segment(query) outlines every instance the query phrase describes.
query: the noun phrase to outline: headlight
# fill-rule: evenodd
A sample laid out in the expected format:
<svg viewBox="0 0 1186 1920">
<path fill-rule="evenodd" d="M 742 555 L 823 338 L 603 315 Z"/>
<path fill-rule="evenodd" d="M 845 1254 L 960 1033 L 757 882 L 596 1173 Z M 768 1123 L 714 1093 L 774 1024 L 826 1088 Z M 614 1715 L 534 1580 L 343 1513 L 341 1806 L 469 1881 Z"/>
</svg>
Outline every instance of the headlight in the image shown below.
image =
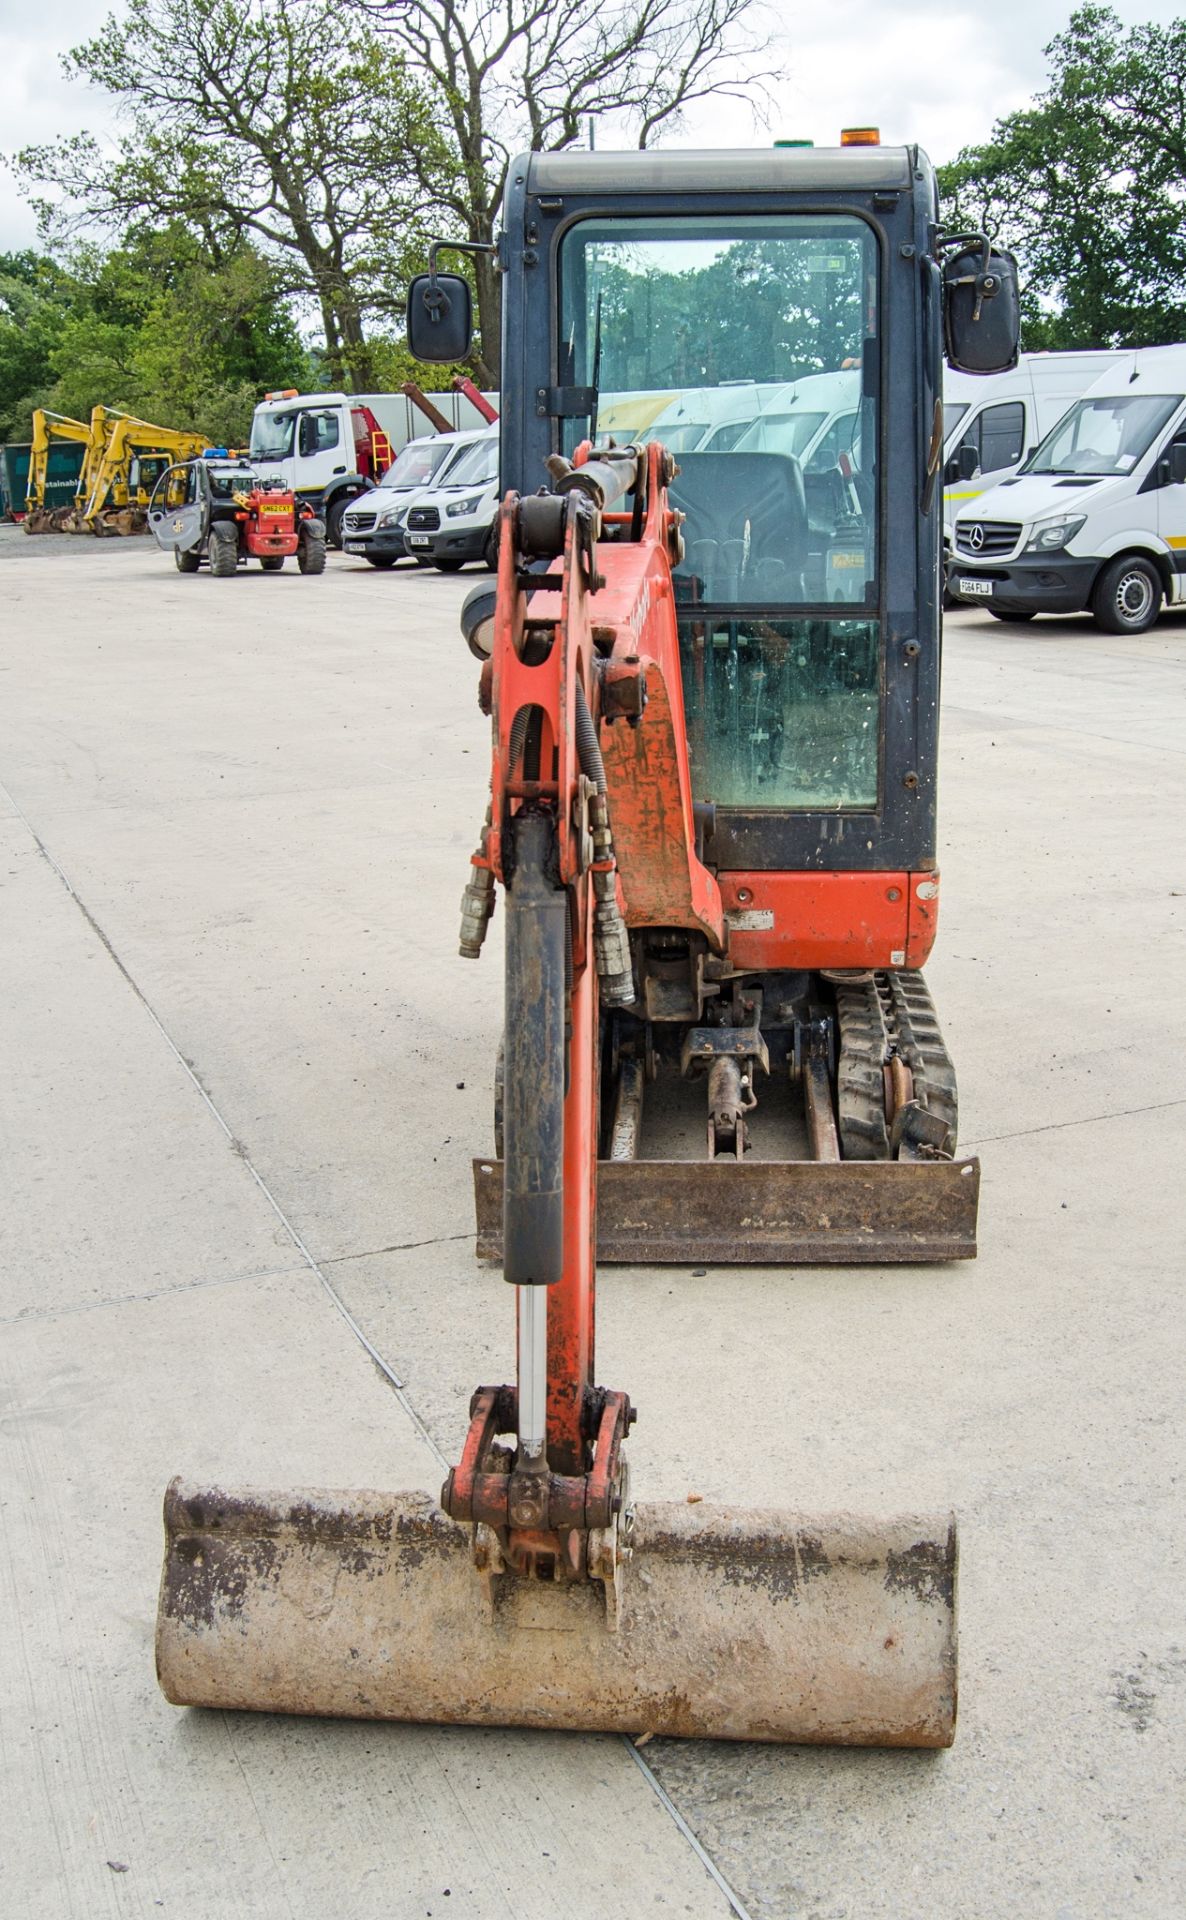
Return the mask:
<svg viewBox="0 0 1186 1920">
<path fill-rule="evenodd" d="M 1086 516 L 1068 516 L 1064 515 L 1037 523 L 1032 530 L 1024 552 L 1042 552 L 1062 549 L 1072 540 L 1085 523 Z"/>
<path fill-rule="evenodd" d="M 376 522 L 376 528 L 397 526 L 400 522 L 405 509 L 391 508 L 378 515 Z"/>
<path fill-rule="evenodd" d="M 481 504 L 483 495 L 479 493 L 461 500 L 452 503 L 446 506 L 446 517 L 461 517 L 476 512 Z"/>
</svg>

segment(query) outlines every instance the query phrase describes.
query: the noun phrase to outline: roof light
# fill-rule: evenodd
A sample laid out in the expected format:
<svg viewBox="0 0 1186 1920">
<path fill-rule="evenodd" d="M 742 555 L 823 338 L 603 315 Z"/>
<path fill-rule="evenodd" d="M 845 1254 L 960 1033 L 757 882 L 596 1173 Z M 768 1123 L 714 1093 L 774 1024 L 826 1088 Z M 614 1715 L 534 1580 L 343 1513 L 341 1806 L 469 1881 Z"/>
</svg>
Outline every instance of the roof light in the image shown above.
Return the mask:
<svg viewBox="0 0 1186 1920">
<path fill-rule="evenodd" d="M 780 139 L 773 142 L 774 148 L 813 148 L 815 142 L 811 139 Z"/>
<path fill-rule="evenodd" d="M 841 147 L 856 146 L 880 146 L 880 130 L 875 127 L 854 127 L 841 130 L 840 143 Z"/>
<path fill-rule="evenodd" d="M 298 397 L 299 390 L 294 387 L 281 390 L 276 390 L 265 393 L 264 399 L 269 402 Z"/>
</svg>

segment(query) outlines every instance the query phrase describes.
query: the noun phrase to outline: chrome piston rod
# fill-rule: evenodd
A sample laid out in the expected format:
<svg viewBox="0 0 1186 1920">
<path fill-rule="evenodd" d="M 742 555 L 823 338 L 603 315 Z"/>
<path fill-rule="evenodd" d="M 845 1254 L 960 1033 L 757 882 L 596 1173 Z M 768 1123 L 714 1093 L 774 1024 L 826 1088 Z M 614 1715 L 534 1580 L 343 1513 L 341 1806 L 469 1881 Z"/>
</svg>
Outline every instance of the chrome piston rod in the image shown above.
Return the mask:
<svg viewBox="0 0 1186 1920">
<path fill-rule="evenodd" d="M 544 1460 L 546 1448 L 547 1363 L 547 1310 L 549 1289 L 544 1286 L 520 1285 L 517 1290 L 518 1334 L 518 1433 L 521 1463 Z"/>
</svg>

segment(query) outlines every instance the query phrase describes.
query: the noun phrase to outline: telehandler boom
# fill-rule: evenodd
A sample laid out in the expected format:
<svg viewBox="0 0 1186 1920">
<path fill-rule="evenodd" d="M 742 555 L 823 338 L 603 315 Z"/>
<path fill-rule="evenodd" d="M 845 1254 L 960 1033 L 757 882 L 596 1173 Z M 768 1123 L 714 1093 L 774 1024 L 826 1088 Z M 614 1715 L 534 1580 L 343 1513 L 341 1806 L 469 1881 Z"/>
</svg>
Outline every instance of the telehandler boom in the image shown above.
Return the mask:
<svg viewBox="0 0 1186 1920">
<path fill-rule="evenodd" d="M 169 1699 L 213 1706 L 719 1737 L 939 1747 L 953 1739 L 956 1687 L 954 1518 L 947 1512 L 870 1519 L 633 1503 L 625 1466 L 630 1397 L 595 1384 L 595 1259 L 941 1260 L 974 1252 L 976 1162 L 954 1162 L 955 1082 L 919 971 L 934 939 L 942 333 L 952 363 L 986 373 L 1012 363 L 1018 330 L 1015 266 L 981 237 L 941 234 L 932 168 L 917 148 L 531 155 L 513 164 L 498 261 L 505 277 L 498 587 L 469 598 L 463 619 L 493 730 L 490 804 L 463 901 L 461 953 L 476 957 L 500 886 L 506 910 L 505 1028 L 496 1155 L 477 1164 L 481 1240 L 516 1291 L 517 1383 L 478 1388 L 463 1450 L 440 1495 L 237 1494 L 174 1483 L 168 1493 L 157 1668 Z M 669 453 L 660 445 L 608 445 L 597 415 L 631 395 L 743 379 L 766 385 L 839 368 L 859 373 L 851 420 L 818 467 L 797 458 L 816 430 L 789 406 L 769 451 Z M 468 283 L 435 267 L 409 291 L 409 345 L 422 360 L 463 361 L 471 343 Z M 694 1098 L 704 1157 L 678 1162 Z M 658 1158 L 646 1156 L 643 1092 L 659 1133 Z"/>
</svg>

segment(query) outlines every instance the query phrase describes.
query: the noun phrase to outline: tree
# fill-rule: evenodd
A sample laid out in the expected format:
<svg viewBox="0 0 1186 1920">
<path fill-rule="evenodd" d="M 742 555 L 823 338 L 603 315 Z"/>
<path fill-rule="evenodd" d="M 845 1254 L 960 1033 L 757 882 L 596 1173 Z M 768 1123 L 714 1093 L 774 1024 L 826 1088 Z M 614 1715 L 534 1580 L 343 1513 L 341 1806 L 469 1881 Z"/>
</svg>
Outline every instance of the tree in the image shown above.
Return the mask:
<svg viewBox="0 0 1186 1920">
<path fill-rule="evenodd" d="M 1050 83 L 1034 104 L 999 121 L 985 146 L 965 149 L 939 176 L 946 217 L 951 227 L 984 226 L 1018 251 L 1025 290 L 1025 344 L 1030 347 L 1136 346 L 1180 339 L 1186 326 L 1186 20 L 1125 30 L 1113 10 L 1089 4 L 1074 12 L 1066 29 L 1046 49 L 1051 61 Z"/>
<path fill-rule="evenodd" d="M 181 223 L 224 258 L 245 235 L 275 261 L 281 290 L 313 298 L 320 312 L 332 376 L 364 389 L 373 378 L 364 329 L 367 315 L 395 313 L 408 260 L 422 255 L 425 234 L 420 222 L 449 173 L 450 162 L 422 92 L 409 78 L 401 51 L 332 0 L 129 0 L 124 18 L 110 16 L 98 37 L 74 49 L 63 64 L 68 76 L 99 86 L 118 101 L 128 128 L 111 158 L 89 134 L 22 153 L 17 164 L 30 188 L 50 186 L 65 196 L 67 225 Z M 61 210 L 43 199 L 38 203 L 49 231 Z"/>
<path fill-rule="evenodd" d="M 643 149 L 691 104 L 715 93 L 753 97 L 769 76 L 754 65 L 759 43 L 747 27 L 755 0 L 358 0 L 381 20 L 418 75 L 430 86 L 436 117 L 451 136 L 454 164 L 451 180 L 434 167 L 417 167 L 423 191 L 453 215 L 457 237 L 487 245 L 494 238 L 511 160 L 518 150 L 558 150 L 579 141 L 589 120 L 605 117 L 623 126 Z M 478 254 L 473 267 L 481 341 L 480 378 L 490 386 L 499 383 L 499 283 L 492 257 Z"/>
<path fill-rule="evenodd" d="M 243 241 L 217 261 L 183 228 L 127 235 L 125 245 L 105 254 L 92 245 L 76 247 L 65 264 L 27 254 L 0 258 L 0 439 L 28 439 L 32 408 L 39 404 L 84 420 L 97 402 L 125 409 L 164 425 L 196 428 L 217 442 L 243 443 L 260 389 L 302 382 L 308 362 L 288 301 L 277 295 L 273 267 Z"/>
</svg>

